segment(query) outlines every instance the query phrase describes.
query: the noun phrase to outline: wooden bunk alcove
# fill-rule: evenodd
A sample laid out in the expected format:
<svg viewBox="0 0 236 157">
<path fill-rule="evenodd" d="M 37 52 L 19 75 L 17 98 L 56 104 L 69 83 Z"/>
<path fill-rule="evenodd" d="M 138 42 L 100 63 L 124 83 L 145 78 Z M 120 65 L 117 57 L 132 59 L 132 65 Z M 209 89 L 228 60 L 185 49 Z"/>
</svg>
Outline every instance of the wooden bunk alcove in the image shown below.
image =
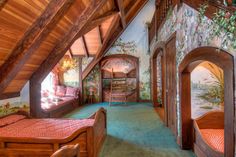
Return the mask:
<svg viewBox="0 0 236 157">
<path fill-rule="evenodd" d="M 225 90 L 224 97 L 224 105 L 225 103 L 224 112 L 225 112 L 224 117 L 224 157 L 230 157 L 234 156 L 235 148 L 235 140 L 234 127 L 235 129 L 234 118 L 235 107 L 234 100 L 234 60 L 232 55 L 223 50 L 213 47 L 201 47 L 195 49 L 186 55 L 179 67 L 179 78 L 180 84 L 179 88 L 180 94 L 180 115 L 181 119 L 180 122 L 181 130 L 179 140 L 180 140 L 180 144 L 183 149 L 191 149 L 193 145 L 193 121 L 191 118 L 191 78 L 190 74 L 194 68 L 204 61 L 208 61 L 213 63 L 220 67 L 224 72 L 224 92 Z"/>
<path fill-rule="evenodd" d="M 101 75 L 101 79 L 100 86 L 102 90 L 101 93 L 103 94 L 101 95 L 102 101 L 108 102 L 110 97 L 110 89 L 105 87 L 109 87 L 110 87 L 110 83 L 108 86 L 105 85 L 104 81 L 109 83 L 109 81 L 111 82 L 113 76 L 114 79 L 122 78 L 126 78 L 131 80 L 129 81 L 134 81 L 135 83 L 132 94 L 127 98 L 128 100 L 126 101 L 131 102 L 138 102 L 139 100 L 139 59 L 136 57 L 130 55 L 124 54 L 116 54 L 114 55 L 110 55 L 105 57 L 100 61 Z M 120 71 L 114 71 L 112 76 L 112 72 L 106 69 L 107 64 L 115 60 L 118 61 L 126 63 L 128 63 L 132 66 L 127 73 Z M 119 102 L 122 100 L 117 99 L 117 102 Z M 113 68 L 115 67 L 110 67 Z"/>
</svg>

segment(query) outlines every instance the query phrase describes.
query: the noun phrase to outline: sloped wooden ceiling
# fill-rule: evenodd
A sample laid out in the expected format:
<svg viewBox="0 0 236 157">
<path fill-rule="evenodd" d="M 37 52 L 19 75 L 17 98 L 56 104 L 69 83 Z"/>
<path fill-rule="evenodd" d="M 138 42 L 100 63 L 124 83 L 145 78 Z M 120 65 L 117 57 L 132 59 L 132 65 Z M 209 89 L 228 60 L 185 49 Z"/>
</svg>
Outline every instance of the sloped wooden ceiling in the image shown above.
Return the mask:
<svg viewBox="0 0 236 157">
<path fill-rule="evenodd" d="M 86 57 L 93 56 L 95 59 L 99 56 L 109 47 L 114 39 L 125 29 L 127 25 L 147 1 L 148 0 L 1 0 L 0 7 L 0 95 L 19 92 L 21 90 L 28 80 L 32 79 L 39 83 L 69 49 L 74 55 L 77 55 Z"/>
</svg>

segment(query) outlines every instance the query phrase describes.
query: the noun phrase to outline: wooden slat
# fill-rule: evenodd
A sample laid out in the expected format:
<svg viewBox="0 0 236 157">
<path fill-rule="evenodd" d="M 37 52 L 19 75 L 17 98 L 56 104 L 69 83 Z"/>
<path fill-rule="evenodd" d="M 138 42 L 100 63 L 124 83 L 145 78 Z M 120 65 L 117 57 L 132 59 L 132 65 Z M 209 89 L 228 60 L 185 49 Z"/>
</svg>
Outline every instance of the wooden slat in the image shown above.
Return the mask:
<svg viewBox="0 0 236 157">
<path fill-rule="evenodd" d="M 0 68 L 0 95 L 4 90 L 14 78 L 24 65 L 25 63 L 31 56 L 40 45 L 41 43 L 47 36 L 55 25 L 61 18 L 73 3 L 75 1 L 73 0 L 52 0 L 47 7 L 40 17 L 34 22 L 25 34 L 23 38 L 19 41 L 13 50 L 10 56 Z"/>
<path fill-rule="evenodd" d="M 103 15 L 102 16 L 95 19 L 91 22 L 89 23 L 87 27 L 83 30 L 81 34 L 86 34 L 93 29 L 99 25 L 100 25 L 107 20 L 112 17 L 118 14 L 118 12 L 116 11 L 111 11 Z"/>
<path fill-rule="evenodd" d="M 114 40 L 115 42 L 116 38 L 112 38 L 111 40 L 111 38 L 114 33 L 119 25 L 120 16 L 116 15 L 113 20 L 111 25 L 108 31 L 104 40 L 103 46 L 100 48 L 96 55 L 96 56 L 86 68 L 83 72 L 82 77 L 84 80 L 93 68 L 98 62 L 101 58 L 105 52 L 105 50 L 108 46 L 108 44 L 112 45 Z"/>
<path fill-rule="evenodd" d="M 7 2 L 9 0 L 0 0 L 0 12 L 4 6 Z"/>
<path fill-rule="evenodd" d="M 86 57 L 89 57 L 89 54 L 87 45 L 84 35 L 80 38 L 80 39 L 82 43 L 83 49 L 84 52 Z"/>
<path fill-rule="evenodd" d="M 122 24 L 123 28 L 125 28 L 127 24 L 126 25 L 125 12 L 124 7 L 123 0 L 115 0 L 115 2 L 119 10 Z"/>
<path fill-rule="evenodd" d="M 81 34 L 83 29 L 85 29 L 93 19 L 97 12 L 107 1 L 105 0 L 93 0 L 91 3 L 85 10 L 78 18 L 75 22 L 73 26 L 64 37 L 54 48 L 51 52 L 48 57 L 41 65 L 38 69 L 33 75 L 30 80 L 30 93 L 31 99 L 30 97 L 31 111 L 32 115 L 38 117 L 42 114 L 40 104 L 40 94 L 39 92 L 41 87 L 41 83 L 48 74 L 54 67 L 58 62 L 64 55 L 74 42 L 76 40 L 81 36 L 84 34 Z"/>
</svg>

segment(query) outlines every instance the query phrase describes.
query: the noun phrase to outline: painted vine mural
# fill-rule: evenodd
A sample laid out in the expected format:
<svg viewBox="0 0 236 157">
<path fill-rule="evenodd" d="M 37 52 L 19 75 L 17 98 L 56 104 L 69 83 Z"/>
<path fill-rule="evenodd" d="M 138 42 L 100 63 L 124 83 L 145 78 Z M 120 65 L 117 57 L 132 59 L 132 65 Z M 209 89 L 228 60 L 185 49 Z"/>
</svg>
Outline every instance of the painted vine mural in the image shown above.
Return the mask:
<svg viewBox="0 0 236 157">
<path fill-rule="evenodd" d="M 216 13 L 216 16 L 220 16 L 212 20 L 208 19 L 204 14 L 204 8 L 200 8 L 200 12 L 197 11 L 185 4 L 183 4 L 177 11 L 177 6 L 171 10 L 171 14 L 166 21 L 163 26 L 158 33 L 158 38 L 157 42 L 162 41 L 166 41 L 174 32 L 178 33 L 176 35 L 177 54 L 176 59 L 177 57 L 177 68 L 184 57 L 187 53 L 198 47 L 207 46 L 211 46 L 220 48 L 225 50 L 235 56 L 234 41 L 229 39 L 228 36 L 229 34 L 226 33 L 226 28 L 222 27 L 217 21 L 225 16 L 226 16 L 226 23 L 230 21 L 230 18 L 234 18 L 234 15 L 226 15 L 228 14 L 217 15 L 220 13 Z M 178 125 L 179 123 L 179 107 L 180 109 L 179 102 L 179 80 L 177 77 L 177 96 L 176 101 L 178 117 Z M 153 42 L 151 47 L 152 51 L 156 42 Z M 200 94 L 203 101 L 203 94 Z M 180 132 L 180 125 L 177 126 Z M 217 31 L 213 29 L 211 28 L 217 28 Z M 220 101 L 219 104 L 223 104 Z M 230 27 L 227 26 L 228 30 Z M 211 88 L 216 88 L 214 87 L 208 87 Z M 229 19 L 227 22 L 227 17 Z M 204 94 L 209 94 L 208 92 Z M 207 92 L 208 90 L 204 91 Z M 178 67 L 177 71 L 178 73 Z"/>
</svg>

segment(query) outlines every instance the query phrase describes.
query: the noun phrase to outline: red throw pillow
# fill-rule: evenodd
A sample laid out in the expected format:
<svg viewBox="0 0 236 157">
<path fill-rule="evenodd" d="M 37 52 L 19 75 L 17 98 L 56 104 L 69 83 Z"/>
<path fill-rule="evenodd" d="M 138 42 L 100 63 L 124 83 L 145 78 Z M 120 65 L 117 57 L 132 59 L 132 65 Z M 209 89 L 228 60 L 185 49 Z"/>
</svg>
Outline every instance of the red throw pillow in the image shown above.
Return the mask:
<svg viewBox="0 0 236 157">
<path fill-rule="evenodd" d="M 16 122 L 26 118 L 26 116 L 22 115 L 10 115 L 6 117 L 0 119 L 0 127 L 2 127 L 7 125 L 12 124 Z"/>
<path fill-rule="evenodd" d="M 57 86 L 56 92 L 56 96 L 59 96 L 64 97 L 66 93 L 66 88 L 63 86 Z"/>
<path fill-rule="evenodd" d="M 77 88 L 69 87 L 67 87 L 66 90 L 66 96 L 73 97 L 77 97 Z"/>
</svg>

